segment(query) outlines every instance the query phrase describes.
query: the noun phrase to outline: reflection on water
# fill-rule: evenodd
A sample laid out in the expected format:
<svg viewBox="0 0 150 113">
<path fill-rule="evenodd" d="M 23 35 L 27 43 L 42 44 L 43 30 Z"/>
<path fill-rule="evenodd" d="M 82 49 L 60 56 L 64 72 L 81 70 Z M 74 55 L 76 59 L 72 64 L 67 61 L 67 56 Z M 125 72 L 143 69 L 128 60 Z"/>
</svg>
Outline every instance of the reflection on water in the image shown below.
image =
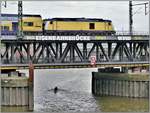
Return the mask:
<svg viewBox="0 0 150 113">
<path fill-rule="evenodd" d="M 10 106 L 12 107 L 8 106 L 10 107 L 2 106 L 1 107 L 1 111 L 4 112 L 27 112 L 28 110 L 28 106 L 20 106 L 22 107 L 18 106 L 17 107 L 15 106 Z"/>
<path fill-rule="evenodd" d="M 48 95 L 45 95 L 44 100 L 46 100 L 41 103 L 38 104 L 43 104 L 43 108 L 42 106 L 41 110 L 47 112 L 51 111 L 49 112 L 56 111 L 54 112 L 69 111 L 95 111 L 96 109 L 95 101 L 91 95 L 89 94 L 84 93 L 80 93 L 75 91 L 70 92 L 66 90 L 61 90 L 56 93 L 56 94 L 52 91 L 48 91 Z"/>
<path fill-rule="evenodd" d="M 91 93 L 91 73 L 92 71 L 96 71 L 98 70 L 94 68 L 92 69 L 57 69 L 35 70 L 34 97 L 34 110 L 40 112 L 66 112 L 64 111 L 71 112 L 76 112 L 81 111 L 90 112 L 111 111 L 140 111 L 145 111 L 147 110 L 148 102 L 147 100 L 143 100 L 141 104 L 140 101 L 143 99 L 138 99 L 135 103 L 134 99 L 129 100 L 125 98 L 115 97 L 94 97 Z M 58 93 L 54 93 L 54 89 L 57 85 L 58 89 Z M 29 71 L 25 71 L 23 72 L 27 72 Z"/>
<path fill-rule="evenodd" d="M 149 99 L 147 98 L 136 98 L 120 97 L 104 96 L 102 97 L 95 97 L 97 101 L 97 104 L 100 106 L 101 110 L 101 111 L 106 112 L 134 112 L 132 111 L 137 112 L 148 112 L 149 108 Z"/>
</svg>

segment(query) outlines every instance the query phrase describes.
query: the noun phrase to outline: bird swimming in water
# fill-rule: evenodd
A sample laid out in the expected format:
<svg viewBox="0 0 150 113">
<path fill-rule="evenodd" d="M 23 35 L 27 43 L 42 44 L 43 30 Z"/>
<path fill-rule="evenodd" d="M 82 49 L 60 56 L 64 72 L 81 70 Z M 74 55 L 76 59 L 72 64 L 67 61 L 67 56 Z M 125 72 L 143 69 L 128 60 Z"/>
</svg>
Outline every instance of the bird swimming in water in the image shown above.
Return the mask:
<svg viewBox="0 0 150 113">
<path fill-rule="evenodd" d="M 54 89 L 54 93 L 56 94 L 58 90 L 58 89 L 57 85 Z"/>
</svg>

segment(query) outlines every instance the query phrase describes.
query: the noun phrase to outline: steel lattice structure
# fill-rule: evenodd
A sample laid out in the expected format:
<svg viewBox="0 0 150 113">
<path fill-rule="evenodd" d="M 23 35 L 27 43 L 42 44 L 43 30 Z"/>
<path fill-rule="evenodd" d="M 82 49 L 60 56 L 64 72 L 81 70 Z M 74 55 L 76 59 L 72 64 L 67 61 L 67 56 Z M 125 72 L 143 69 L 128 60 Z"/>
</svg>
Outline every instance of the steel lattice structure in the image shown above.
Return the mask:
<svg viewBox="0 0 150 113">
<path fill-rule="evenodd" d="M 90 61 L 90 57 L 92 56 L 96 56 L 96 63 L 109 62 L 133 62 L 144 61 L 148 61 L 149 55 L 149 45 L 147 40 L 102 40 L 96 41 L 98 40 L 84 41 L 57 41 L 47 40 L 43 41 L 37 40 L 38 41 L 32 40 L 20 40 L 22 41 L 16 40 L 2 40 L 3 47 L 1 55 L 3 65 L 4 64 L 28 64 L 29 62 L 33 62 L 34 64 L 63 63 L 89 63 Z"/>
</svg>

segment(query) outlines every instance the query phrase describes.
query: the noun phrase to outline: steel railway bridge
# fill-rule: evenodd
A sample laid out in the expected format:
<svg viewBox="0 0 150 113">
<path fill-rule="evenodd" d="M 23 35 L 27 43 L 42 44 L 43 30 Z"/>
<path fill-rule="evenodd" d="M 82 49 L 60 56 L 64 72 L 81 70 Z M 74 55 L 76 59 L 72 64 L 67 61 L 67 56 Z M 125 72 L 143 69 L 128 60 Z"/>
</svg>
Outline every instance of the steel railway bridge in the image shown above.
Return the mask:
<svg viewBox="0 0 150 113">
<path fill-rule="evenodd" d="M 31 61 L 35 66 L 35 68 L 80 68 L 93 67 L 90 62 L 91 62 L 91 57 L 95 56 L 96 58 L 96 62 L 95 67 L 113 67 L 118 66 L 122 67 L 143 66 L 149 66 L 149 55 L 150 51 L 149 46 L 149 42 L 147 38 L 146 38 L 142 40 L 120 40 L 112 39 L 106 40 L 108 39 L 102 40 L 85 40 L 79 41 L 65 40 L 14 40 L 2 40 L 1 55 L 2 64 L 1 68 L 3 69 L 8 68 L 28 68 L 28 65 Z"/>
</svg>

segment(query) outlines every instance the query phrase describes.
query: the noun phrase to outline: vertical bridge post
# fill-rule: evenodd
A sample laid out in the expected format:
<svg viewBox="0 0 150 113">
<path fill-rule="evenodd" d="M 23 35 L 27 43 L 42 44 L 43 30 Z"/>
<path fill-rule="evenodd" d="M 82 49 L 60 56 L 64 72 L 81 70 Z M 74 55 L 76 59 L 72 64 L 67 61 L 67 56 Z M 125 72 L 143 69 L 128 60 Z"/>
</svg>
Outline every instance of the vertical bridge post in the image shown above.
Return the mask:
<svg viewBox="0 0 150 113">
<path fill-rule="evenodd" d="M 30 63 L 29 66 L 29 83 L 28 81 L 29 85 L 29 111 L 33 111 L 34 105 L 34 67 L 32 63 Z"/>
</svg>

